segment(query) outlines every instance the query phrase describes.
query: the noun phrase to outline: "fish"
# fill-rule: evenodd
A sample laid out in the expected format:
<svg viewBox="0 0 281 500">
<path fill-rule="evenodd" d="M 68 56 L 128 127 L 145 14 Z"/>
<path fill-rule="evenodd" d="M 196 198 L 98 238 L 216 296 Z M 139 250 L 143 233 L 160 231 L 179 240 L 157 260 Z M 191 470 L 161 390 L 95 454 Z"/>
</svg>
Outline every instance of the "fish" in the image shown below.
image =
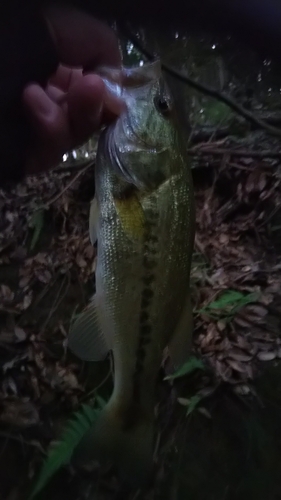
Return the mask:
<svg viewBox="0 0 281 500">
<path fill-rule="evenodd" d="M 192 335 L 192 313 L 190 291 L 190 275 L 195 229 L 195 210 L 191 168 L 186 146 L 171 93 L 162 74 L 161 63 L 157 60 L 138 67 L 117 69 L 101 68 L 99 72 L 108 88 L 123 100 L 126 106 L 118 118 L 101 132 L 98 144 L 95 171 L 95 197 L 90 206 L 89 228 L 91 244 L 97 243 L 96 292 L 89 304 L 70 327 L 67 346 L 82 360 L 92 362 L 102 360 L 112 351 L 114 368 L 114 387 L 111 397 L 91 429 L 82 440 L 75 453 L 75 461 L 80 464 L 89 460 L 114 463 L 122 480 L 136 486 L 146 485 L 153 471 L 154 413 L 157 382 L 164 352 L 167 347 L 174 368 L 181 366 L 189 358 Z"/>
</svg>

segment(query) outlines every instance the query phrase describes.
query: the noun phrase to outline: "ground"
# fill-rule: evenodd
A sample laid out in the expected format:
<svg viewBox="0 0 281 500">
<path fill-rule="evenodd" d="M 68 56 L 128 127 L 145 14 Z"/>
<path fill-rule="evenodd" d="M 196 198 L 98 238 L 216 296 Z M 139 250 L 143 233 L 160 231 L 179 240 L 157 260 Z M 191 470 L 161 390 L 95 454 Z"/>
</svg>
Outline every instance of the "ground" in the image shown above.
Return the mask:
<svg viewBox="0 0 281 500">
<path fill-rule="evenodd" d="M 55 477 L 39 498 L 69 499 L 181 499 L 189 495 L 189 499 L 279 499 L 281 489 L 279 472 L 281 433 L 278 426 L 281 410 L 281 393 L 278 383 L 281 350 L 279 305 L 281 301 L 280 228 L 281 175 L 279 153 L 274 142 L 267 143 L 261 133 L 254 133 L 249 144 L 240 145 L 231 138 L 197 145 L 192 151 L 196 204 L 196 236 L 192 272 L 192 294 L 195 323 L 193 354 L 204 362 L 204 368 L 172 381 L 164 381 L 164 361 L 160 377 L 155 409 L 157 423 L 154 478 L 149 492 L 126 492 L 110 470 L 95 470 L 92 486 L 88 477 L 68 466 Z M 67 418 L 84 402 L 91 403 L 97 393 L 106 400 L 112 388 L 111 374 L 108 362 L 85 366 L 66 350 L 65 341 L 70 323 L 74 316 L 87 302 L 94 289 L 95 253 L 88 236 L 88 219 L 89 203 L 94 194 L 94 165 L 84 162 L 82 166 L 62 167 L 47 175 L 29 179 L 12 190 L 0 192 L 0 360 L 2 373 L 0 391 L 0 499 L 27 500 L 29 490 L 35 479 L 50 442 L 57 439 Z"/>
</svg>

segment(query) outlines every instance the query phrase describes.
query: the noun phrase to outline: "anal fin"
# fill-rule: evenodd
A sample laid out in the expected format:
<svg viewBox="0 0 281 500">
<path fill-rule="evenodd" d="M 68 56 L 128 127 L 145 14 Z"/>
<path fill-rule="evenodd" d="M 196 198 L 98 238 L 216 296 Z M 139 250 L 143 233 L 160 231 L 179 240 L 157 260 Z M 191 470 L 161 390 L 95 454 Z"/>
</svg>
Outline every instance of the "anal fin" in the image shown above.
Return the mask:
<svg viewBox="0 0 281 500">
<path fill-rule="evenodd" d="M 71 326 L 68 337 L 68 347 L 76 356 L 85 361 L 99 361 L 105 358 L 110 348 L 102 331 L 101 311 L 95 294 L 90 303 L 74 322 Z"/>
</svg>

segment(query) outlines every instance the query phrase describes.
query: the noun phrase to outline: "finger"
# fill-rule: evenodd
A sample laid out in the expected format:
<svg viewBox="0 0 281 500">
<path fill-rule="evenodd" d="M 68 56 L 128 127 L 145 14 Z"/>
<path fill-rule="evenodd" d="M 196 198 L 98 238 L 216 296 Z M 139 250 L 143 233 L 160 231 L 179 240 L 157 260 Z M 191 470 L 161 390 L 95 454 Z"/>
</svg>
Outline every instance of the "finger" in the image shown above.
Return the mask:
<svg viewBox="0 0 281 500">
<path fill-rule="evenodd" d="M 59 104 L 61 104 L 66 98 L 66 93 L 62 90 L 56 86 L 54 85 L 48 84 L 45 90 L 45 91 L 48 96 L 55 102 Z"/>
<path fill-rule="evenodd" d="M 67 7 L 50 6 L 44 10 L 62 63 L 72 66 L 81 66 L 84 68 L 94 68 L 98 65 L 121 66 L 121 56 L 117 39 L 114 33 L 108 26 L 83 12 Z"/>
<path fill-rule="evenodd" d="M 33 165 L 32 168 L 37 171 L 54 165 L 59 161 L 62 154 L 70 148 L 70 135 L 69 124 L 67 118 L 67 104 L 63 107 L 54 102 L 44 90 L 38 84 L 31 84 L 24 89 L 23 98 L 23 102 L 26 109 L 28 118 L 32 125 L 36 137 L 35 146 L 33 143 L 33 149 L 35 153 L 34 158 L 42 151 L 42 165 Z"/>
<path fill-rule="evenodd" d="M 72 85 L 76 81 L 83 76 L 83 72 L 82 69 L 71 68 L 60 64 L 55 74 L 51 76 L 50 80 L 49 78 L 49 83 L 55 85 L 55 86 L 60 88 L 65 91 L 67 91 L 71 84 Z"/>
<path fill-rule="evenodd" d="M 88 139 L 89 135 L 99 128 L 107 113 L 112 119 L 118 115 L 124 108 L 124 102 L 109 92 L 104 84 L 103 80 L 98 75 L 88 74 L 75 83 L 69 90 L 67 98 L 68 108 L 68 114 L 71 126 L 72 136 L 78 144 Z"/>
</svg>

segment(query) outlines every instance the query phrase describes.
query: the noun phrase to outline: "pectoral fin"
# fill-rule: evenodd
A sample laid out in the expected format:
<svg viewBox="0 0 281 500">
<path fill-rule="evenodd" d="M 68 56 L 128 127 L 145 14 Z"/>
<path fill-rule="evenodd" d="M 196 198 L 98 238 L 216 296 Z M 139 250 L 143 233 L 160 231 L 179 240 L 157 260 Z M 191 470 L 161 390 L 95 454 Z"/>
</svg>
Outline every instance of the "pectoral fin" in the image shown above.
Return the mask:
<svg viewBox="0 0 281 500">
<path fill-rule="evenodd" d="M 187 299 L 180 318 L 177 326 L 173 336 L 168 346 L 170 356 L 173 364 L 176 369 L 178 368 L 186 362 L 190 355 L 191 347 L 192 343 L 193 323 L 193 319 L 192 308 L 191 303 L 190 296 L 189 294 Z"/>
<path fill-rule="evenodd" d="M 110 348 L 102 331 L 101 322 L 101 313 L 96 294 L 89 305 L 78 317 L 70 328 L 68 339 L 68 347 L 76 356 L 85 361 L 99 361 L 105 358 Z"/>
<path fill-rule="evenodd" d="M 97 229 L 99 214 L 99 210 L 97 200 L 95 196 L 94 198 L 91 202 L 90 208 L 89 223 L 89 232 L 91 244 L 93 245 L 96 243 L 97 239 Z"/>
</svg>

